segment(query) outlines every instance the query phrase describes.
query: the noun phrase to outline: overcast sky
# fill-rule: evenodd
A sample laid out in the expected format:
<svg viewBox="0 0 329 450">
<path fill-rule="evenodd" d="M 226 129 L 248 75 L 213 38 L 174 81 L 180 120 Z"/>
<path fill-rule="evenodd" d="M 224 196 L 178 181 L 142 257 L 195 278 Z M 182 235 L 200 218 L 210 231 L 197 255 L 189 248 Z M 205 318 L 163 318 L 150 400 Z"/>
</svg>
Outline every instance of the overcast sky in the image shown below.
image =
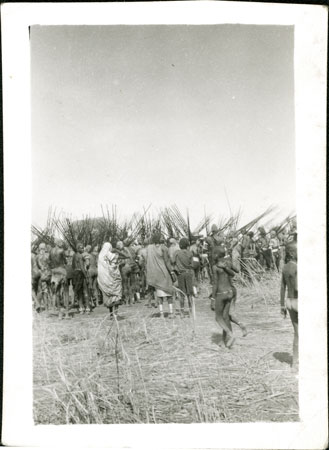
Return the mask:
<svg viewBox="0 0 329 450">
<path fill-rule="evenodd" d="M 44 226 L 50 204 L 80 217 L 84 214 L 101 215 L 100 204 L 117 204 L 122 214 L 128 214 L 152 203 L 155 208 L 176 203 L 182 209 L 189 208 L 193 222 L 199 222 L 203 215 L 204 207 L 216 217 L 230 215 L 225 189 L 233 212 L 242 207 L 244 221 L 251 218 L 273 203 L 279 205 L 283 215 L 295 209 L 294 89 L 293 80 L 293 27 L 236 25 L 164 26 L 32 26 L 31 31 L 32 126 L 33 223 Z"/>
</svg>

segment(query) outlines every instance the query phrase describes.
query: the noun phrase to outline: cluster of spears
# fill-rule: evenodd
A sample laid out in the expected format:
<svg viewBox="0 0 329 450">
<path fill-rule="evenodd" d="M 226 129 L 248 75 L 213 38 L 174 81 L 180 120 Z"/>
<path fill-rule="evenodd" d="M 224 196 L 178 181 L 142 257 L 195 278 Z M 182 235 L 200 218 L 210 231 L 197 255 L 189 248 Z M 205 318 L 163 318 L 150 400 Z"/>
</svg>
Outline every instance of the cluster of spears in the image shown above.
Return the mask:
<svg viewBox="0 0 329 450">
<path fill-rule="evenodd" d="M 150 213 L 150 206 L 140 213 L 136 213 L 128 220 L 119 219 L 116 206 L 102 208 L 102 216 L 97 218 L 86 217 L 81 220 L 76 220 L 50 210 L 45 229 L 32 226 L 31 262 L 32 266 L 32 292 L 33 306 L 36 312 L 47 311 L 62 318 L 69 318 L 76 312 L 82 314 L 90 314 L 95 307 L 105 302 L 98 281 L 98 257 L 104 243 L 110 243 L 113 253 L 117 254 L 122 286 L 121 304 L 132 305 L 145 299 L 148 307 L 158 306 L 154 288 L 147 283 L 145 250 L 151 243 L 152 235 L 160 236 L 160 244 L 167 248 L 173 269 L 177 273 L 174 256 L 182 240 L 187 243 L 187 248 L 193 255 L 191 266 L 193 289 L 192 294 L 176 287 L 177 298 L 188 298 L 191 307 L 190 297 L 198 296 L 200 284 L 208 280 L 212 285 L 213 279 L 214 250 L 219 247 L 225 252 L 225 256 L 232 259 L 240 274 L 242 280 L 251 280 L 253 276 L 262 277 L 267 271 L 279 271 L 284 261 L 286 244 L 297 237 L 295 216 L 291 215 L 278 224 L 273 224 L 273 220 L 263 223 L 276 208 L 271 207 L 242 227 L 239 226 L 241 212 L 214 223 L 212 216 L 205 213 L 196 228 L 191 228 L 188 210 L 184 215 L 175 204 L 163 209 L 155 216 Z M 79 261 L 80 267 L 73 261 Z"/>
</svg>

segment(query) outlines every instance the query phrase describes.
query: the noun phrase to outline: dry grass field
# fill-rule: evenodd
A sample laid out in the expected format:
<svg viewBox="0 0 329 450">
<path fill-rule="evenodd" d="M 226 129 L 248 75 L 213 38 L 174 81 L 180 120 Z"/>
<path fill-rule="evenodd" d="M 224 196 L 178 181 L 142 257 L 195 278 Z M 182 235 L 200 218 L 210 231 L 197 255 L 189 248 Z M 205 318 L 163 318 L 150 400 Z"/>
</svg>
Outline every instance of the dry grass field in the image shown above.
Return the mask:
<svg viewBox="0 0 329 450">
<path fill-rule="evenodd" d="M 289 319 L 284 320 L 280 315 L 279 298 L 279 276 L 272 275 L 249 286 L 238 285 L 238 298 L 236 314 L 248 327 L 250 333 L 243 338 L 239 329 L 233 326 L 238 340 L 230 351 L 222 345 L 222 333 L 214 319 L 214 312 L 210 311 L 209 288 L 208 283 L 202 284 L 200 294 L 196 300 L 196 322 L 194 330 L 192 318 L 163 319 L 158 316 L 158 310 L 146 308 L 144 301 L 131 307 L 121 305 L 118 320 L 111 320 L 107 311 L 103 306 L 96 308 L 90 316 L 75 315 L 71 320 L 61 320 L 44 312 L 34 315 L 33 328 L 34 350 L 34 419 L 36 424 L 82 424 L 235 422 L 271 421 L 275 422 L 298 421 L 298 381 L 290 368 L 293 334 L 292 326 Z"/>
</svg>

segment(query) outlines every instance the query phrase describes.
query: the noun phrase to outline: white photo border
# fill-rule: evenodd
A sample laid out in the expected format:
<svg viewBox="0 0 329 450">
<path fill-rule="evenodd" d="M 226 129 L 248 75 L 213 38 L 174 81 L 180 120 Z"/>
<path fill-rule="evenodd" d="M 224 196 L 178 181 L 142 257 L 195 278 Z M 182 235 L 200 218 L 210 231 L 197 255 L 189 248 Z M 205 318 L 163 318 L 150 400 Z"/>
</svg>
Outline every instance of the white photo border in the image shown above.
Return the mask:
<svg viewBox="0 0 329 450">
<path fill-rule="evenodd" d="M 42 446 L 128 448 L 179 448 L 318 449 L 327 447 L 327 328 L 326 277 L 326 134 L 327 8 L 322 6 L 241 2 L 182 2 L 108 3 L 8 3 L 2 5 L 3 104 L 4 148 L 5 252 L 4 263 L 4 350 L 3 441 L 4 445 L 38 447 Z M 30 72 L 29 25 L 35 25 L 188 24 L 220 24 L 225 23 L 273 25 L 293 25 L 295 29 L 295 97 L 297 194 L 300 310 L 300 423 L 261 423 L 170 425 L 114 425 L 34 426 L 32 412 L 32 326 L 30 266 L 31 187 Z"/>
</svg>

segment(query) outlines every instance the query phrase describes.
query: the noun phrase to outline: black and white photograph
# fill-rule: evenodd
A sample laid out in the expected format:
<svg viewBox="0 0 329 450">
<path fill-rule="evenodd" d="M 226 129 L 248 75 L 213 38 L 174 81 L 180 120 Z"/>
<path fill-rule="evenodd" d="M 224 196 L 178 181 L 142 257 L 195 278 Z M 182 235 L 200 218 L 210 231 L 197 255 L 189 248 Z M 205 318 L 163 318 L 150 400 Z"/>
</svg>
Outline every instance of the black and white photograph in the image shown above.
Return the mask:
<svg viewBox="0 0 329 450">
<path fill-rule="evenodd" d="M 317 268 L 304 269 L 313 247 L 324 251 L 326 238 L 318 245 L 305 221 L 311 215 L 320 226 L 325 224 L 323 194 L 302 194 L 315 181 L 301 180 L 306 167 L 314 176 L 313 161 L 315 154 L 324 158 L 325 112 L 314 127 L 321 130 L 320 140 L 308 149 L 308 162 L 303 147 L 311 138 L 299 138 L 303 106 L 299 94 L 308 83 L 297 75 L 296 43 L 300 37 L 294 23 L 263 21 L 180 21 L 125 21 L 115 20 L 54 22 L 38 20 L 28 23 L 27 61 L 28 75 L 23 85 L 29 87 L 29 118 L 25 125 L 29 141 L 22 159 L 5 156 L 5 166 L 19 164 L 28 176 L 9 178 L 8 192 L 16 185 L 26 199 L 24 219 L 25 258 L 11 255 L 10 260 L 19 285 L 20 267 L 24 265 L 24 308 L 31 352 L 25 356 L 30 368 L 29 426 L 41 431 L 49 425 L 74 431 L 76 425 L 150 425 L 191 425 L 201 424 L 250 426 L 249 435 L 261 423 L 275 434 L 276 425 L 299 427 L 304 421 L 305 398 L 316 398 L 307 382 L 321 380 L 326 380 L 326 362 L 303 309 L 308 302 L 309 319 L 326 335 L 325 266 L 322 252 L 309 263 Z M 312 448 L 312 439 L 298 444 L 297 427 L 289 441 L 288 432 L 278 444 L 246 444 L 245 448 Z M 326 74 L 317 69 L 315 97 L 325 90 Z M 305 376 L 304 369 L 320 351 L 320 368 Z M 319 439 L 325 439 L 326 414 L 322 406 Z M 13 227 L 10 236 L 19 241 L 23 238 Z M 232 438 L 224 448 L 241 448 Z M 325 109 L 325 102 L 318 108 L 311 104 L 310 112 Z M 298 293 L 301 288 L 301 313 Z"/>
</svg>

